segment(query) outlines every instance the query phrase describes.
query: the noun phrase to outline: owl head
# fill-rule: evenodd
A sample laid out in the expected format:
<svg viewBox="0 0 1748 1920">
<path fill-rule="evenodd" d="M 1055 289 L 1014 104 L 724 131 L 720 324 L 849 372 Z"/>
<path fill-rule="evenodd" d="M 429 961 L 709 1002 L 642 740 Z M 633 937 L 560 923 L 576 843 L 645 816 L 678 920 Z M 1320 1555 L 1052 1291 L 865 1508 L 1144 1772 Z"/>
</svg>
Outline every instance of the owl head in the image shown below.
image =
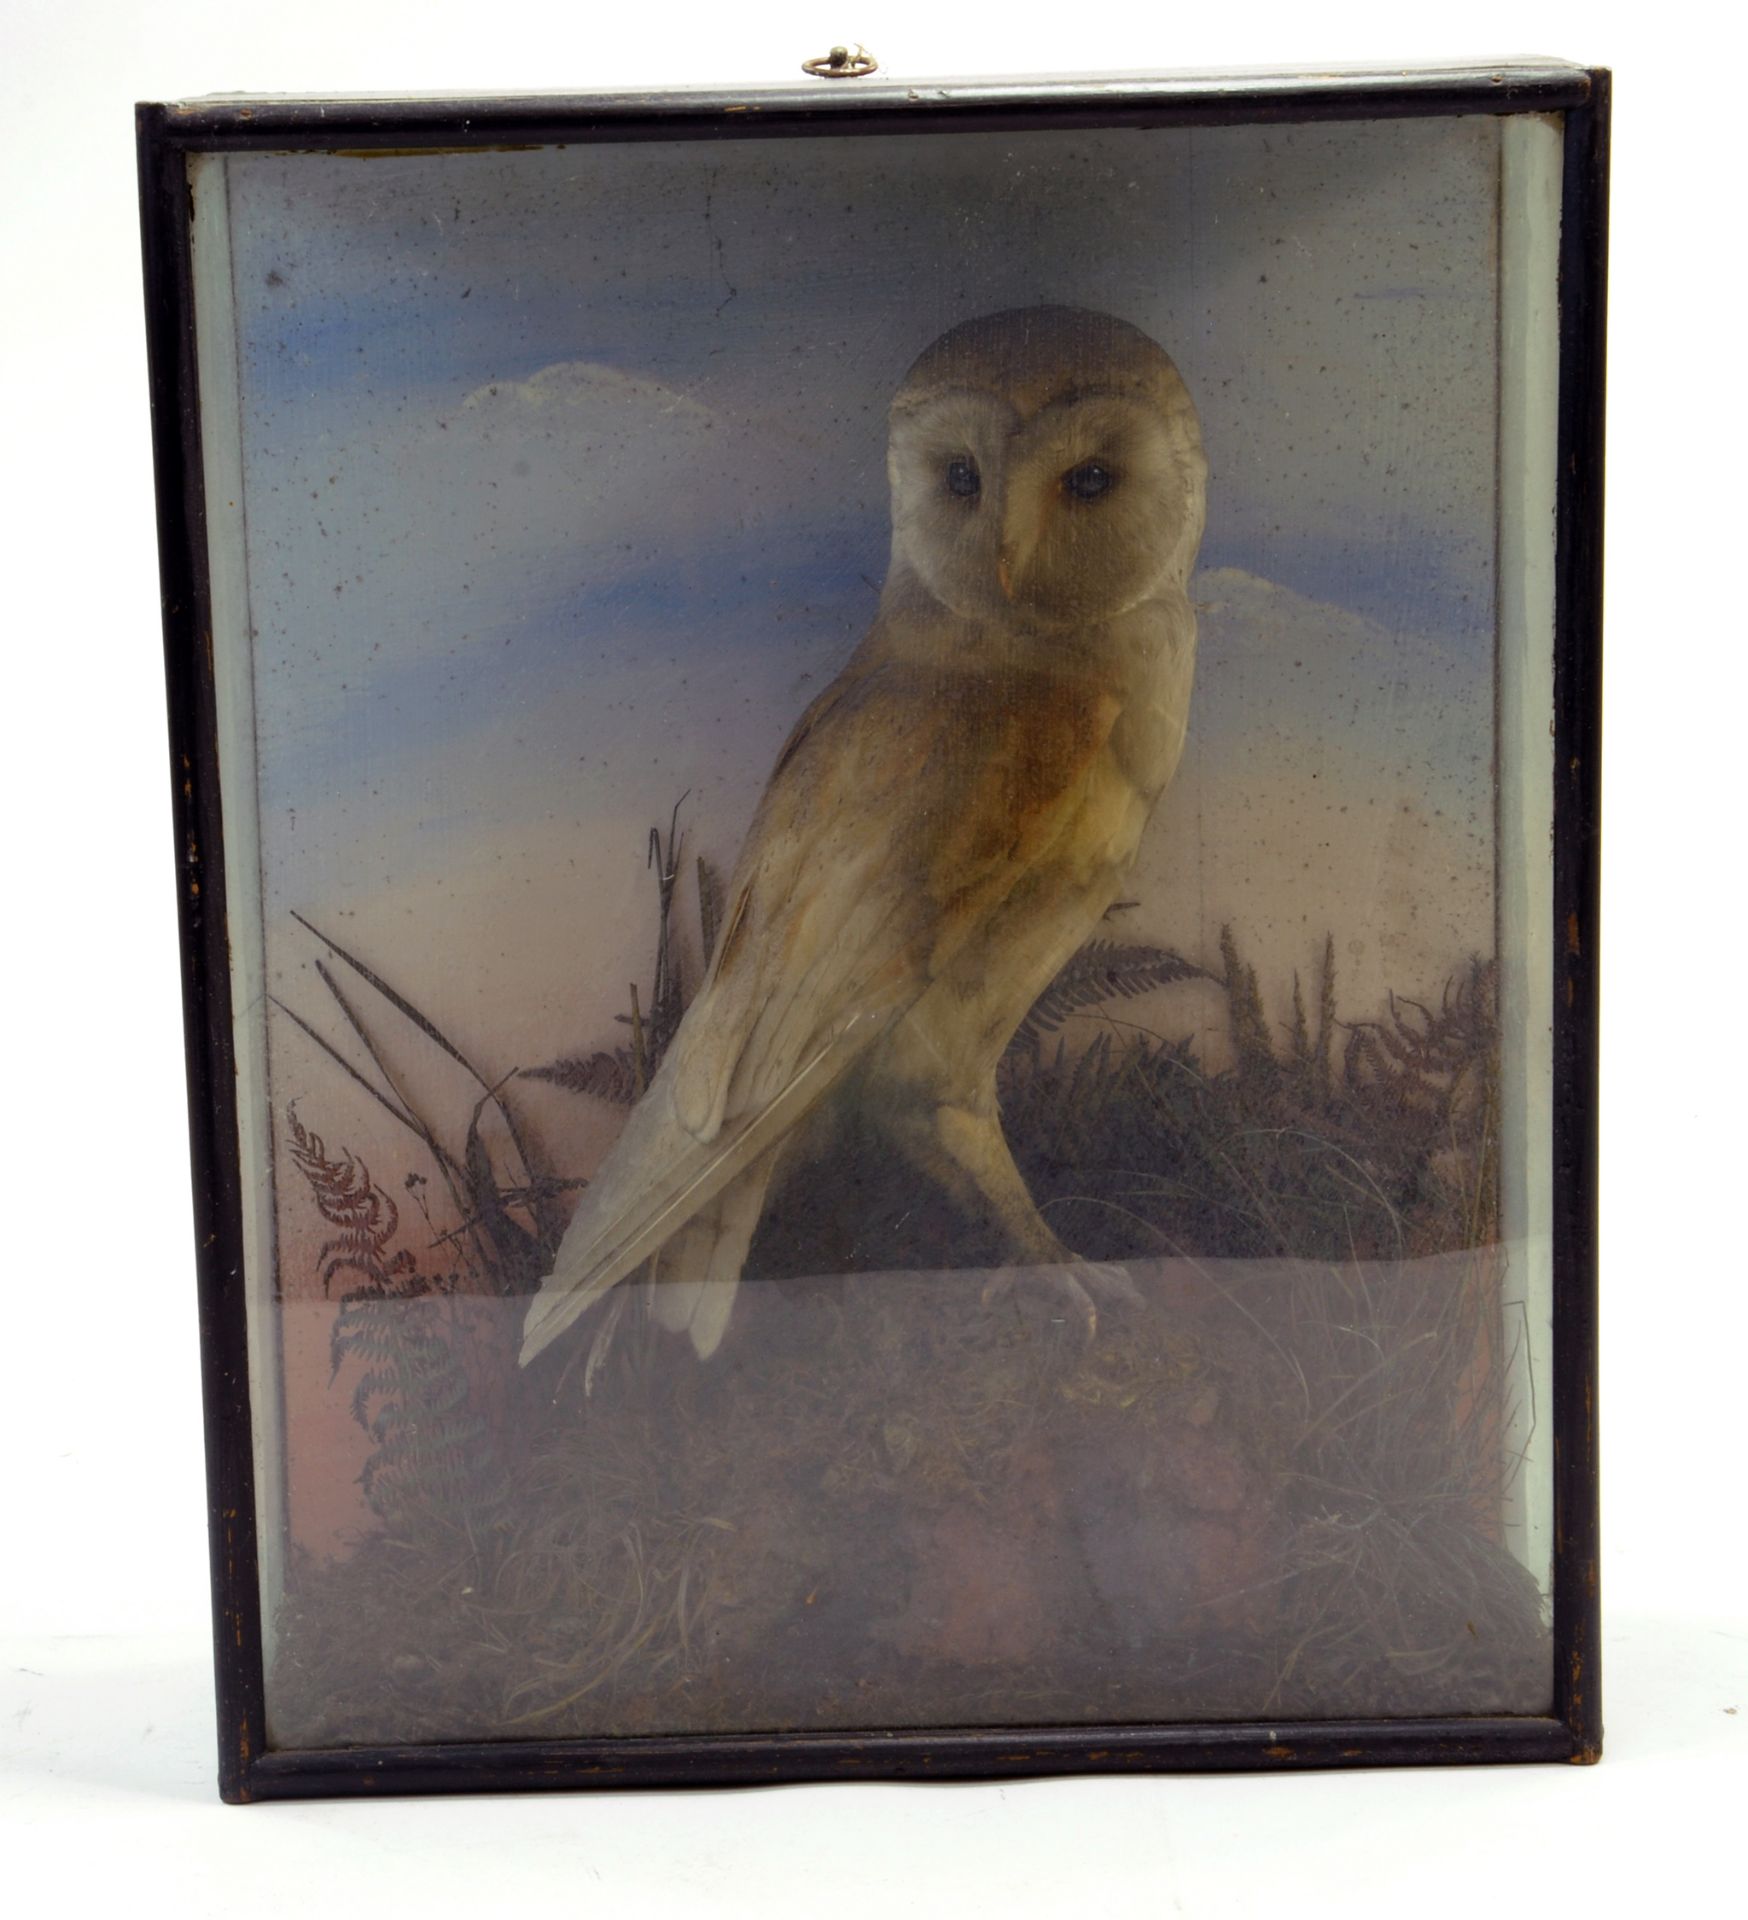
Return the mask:
<svg viewBox="0 0 1748 1920">
<path fill-rule="evenodd" d="M 892 498 L 894 578 L 913 575 L 937 601 L 963 617 L 1069 624 L 1106 619 L 1187 582 L 1203 530 L 1206 468 L 1196 410 L 1171 359 L 1141 330 L 1109 315 L 1061 306 L 1005 311 L 963 323 L 936 340 L 913 364 L 892 402 L 888 459 Z"/>
</svg>

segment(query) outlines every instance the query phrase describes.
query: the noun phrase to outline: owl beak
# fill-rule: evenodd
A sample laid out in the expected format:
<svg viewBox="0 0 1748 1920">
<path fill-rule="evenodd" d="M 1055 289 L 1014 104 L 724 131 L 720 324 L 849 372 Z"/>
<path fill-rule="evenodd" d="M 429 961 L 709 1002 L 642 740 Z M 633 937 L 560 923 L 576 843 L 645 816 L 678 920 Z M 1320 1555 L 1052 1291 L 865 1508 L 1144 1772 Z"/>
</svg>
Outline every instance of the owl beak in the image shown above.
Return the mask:
<svg viewBox="0 0 1748 1920">
<path fill-rule="evenodd" d="M 1022 587 L 1043 532 L 1041 516 L 1033 523 L 1015 530 L 1011 522 L 1001 548 L 997 568 L 997 579 L 1004 597 L 1011 602 Z"/>
</svg>

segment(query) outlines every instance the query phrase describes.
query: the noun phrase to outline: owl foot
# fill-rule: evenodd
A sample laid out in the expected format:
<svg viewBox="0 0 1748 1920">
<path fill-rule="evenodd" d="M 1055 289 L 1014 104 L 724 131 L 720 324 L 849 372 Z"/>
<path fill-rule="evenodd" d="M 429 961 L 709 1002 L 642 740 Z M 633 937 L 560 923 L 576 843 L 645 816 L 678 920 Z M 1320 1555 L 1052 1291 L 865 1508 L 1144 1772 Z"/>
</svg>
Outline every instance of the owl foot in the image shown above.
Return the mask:
<svg viewBox="0 0 1748 1920">
<path fill-rule="evenodd" d="M 981 1291 L 980 1303 L 988 1307 L 1008 1293 L 1019 1279 L 1035 1279 L 1049 1282 L 1066 1294 L 1066 1302 L 1083 1324 L 1086 1344 L 1090 1346 L 1097 1334 L 1099 1321 L 1097 1298 L 1138 1304 L 1142 1297 L 1131 1276 L 1121 1264 L 1074 1259 L 1066 1264 L 1001 1270 L 991 1276 Z"/>
</svg>

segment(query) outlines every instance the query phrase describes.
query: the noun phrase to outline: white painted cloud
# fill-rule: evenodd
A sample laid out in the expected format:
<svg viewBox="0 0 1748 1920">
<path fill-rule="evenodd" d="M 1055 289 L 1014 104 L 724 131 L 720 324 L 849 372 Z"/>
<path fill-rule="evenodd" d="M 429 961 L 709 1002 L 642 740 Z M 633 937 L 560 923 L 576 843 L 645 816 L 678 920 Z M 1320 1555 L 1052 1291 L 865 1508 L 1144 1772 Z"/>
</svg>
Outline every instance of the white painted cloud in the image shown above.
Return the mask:
<svg viewBox="0 0 1748 1920">
<path fill-rule="evenodd" d="M 472 390 L 461 403 L 464 412 L 486 412 L 498 409 L 532 412 L 576 410 L 588 416 L 620 404 L 633 410 L 641 420 L 679 417 L 711 428 L 715 423 L 711 409 L 690 395 L 653 378 L 640 377 L 619 368 L 585 360 L 552 363 L 525 380 L 490 383 Z"/>
</svg>

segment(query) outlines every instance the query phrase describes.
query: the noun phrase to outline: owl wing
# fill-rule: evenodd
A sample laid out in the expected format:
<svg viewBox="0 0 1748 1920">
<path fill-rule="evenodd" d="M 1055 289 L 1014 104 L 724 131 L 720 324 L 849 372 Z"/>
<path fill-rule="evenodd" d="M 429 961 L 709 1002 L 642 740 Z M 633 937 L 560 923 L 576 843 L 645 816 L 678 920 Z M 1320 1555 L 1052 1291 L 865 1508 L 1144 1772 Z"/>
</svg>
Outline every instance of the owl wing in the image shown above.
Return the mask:
<svg viewBox="0 0 1748 1920">
<path fill-rule="evenodd" d="M 1114 698 L 1079 681 L 923 669 L 879 659 L 851 667 L 808 710 L 779 755 L 730 884 L 727 910 L 709 972 L 642 1101 L 584 1196 L 525 1323 L 524 1364 L 783 1138 L 907 1009 L 1062 832 L 1120 710 Z"/>
</svg>

